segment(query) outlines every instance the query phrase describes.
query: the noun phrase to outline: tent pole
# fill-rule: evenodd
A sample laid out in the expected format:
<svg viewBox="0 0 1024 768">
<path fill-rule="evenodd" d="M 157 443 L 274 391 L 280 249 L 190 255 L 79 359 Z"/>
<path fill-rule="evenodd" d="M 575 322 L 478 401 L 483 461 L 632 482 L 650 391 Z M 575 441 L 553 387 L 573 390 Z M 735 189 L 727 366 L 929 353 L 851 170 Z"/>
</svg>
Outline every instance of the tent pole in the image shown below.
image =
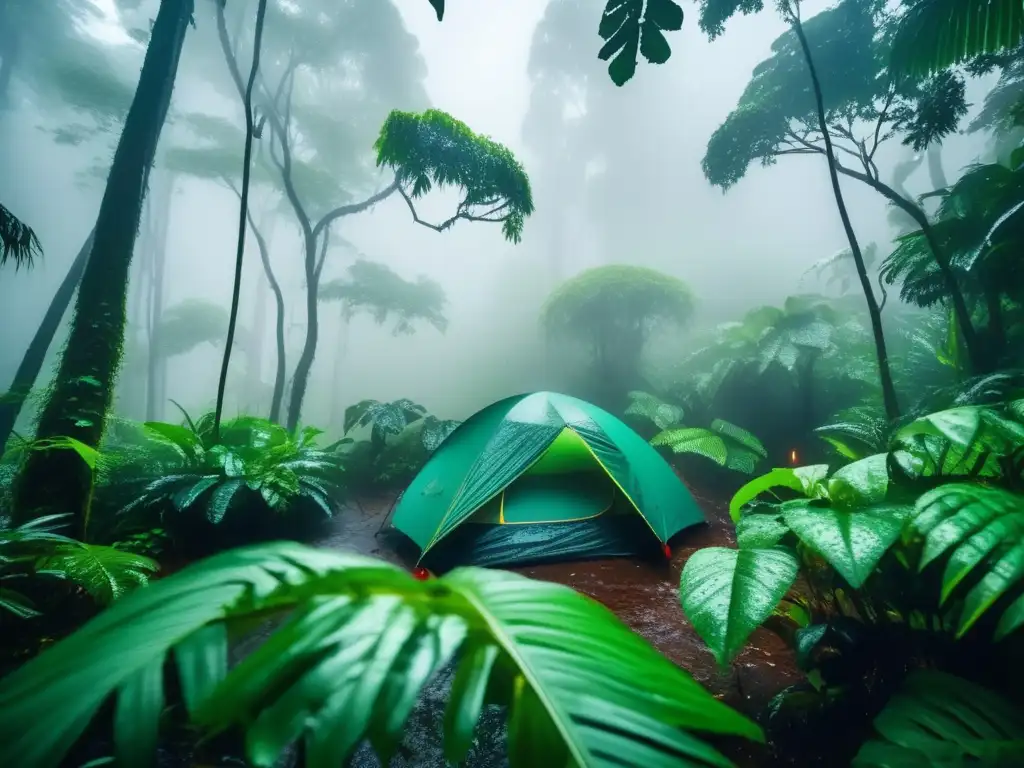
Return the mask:
<svg viewBox="0 0 1024 768">
<path fill-rule="evenodd" d="M 404 494 L 404 491 L 400 492 L 392 502 L 388 510 L 377 531 L 374 535 L 379 536 L 391 518 L 394 510 Z"/>
</svg>

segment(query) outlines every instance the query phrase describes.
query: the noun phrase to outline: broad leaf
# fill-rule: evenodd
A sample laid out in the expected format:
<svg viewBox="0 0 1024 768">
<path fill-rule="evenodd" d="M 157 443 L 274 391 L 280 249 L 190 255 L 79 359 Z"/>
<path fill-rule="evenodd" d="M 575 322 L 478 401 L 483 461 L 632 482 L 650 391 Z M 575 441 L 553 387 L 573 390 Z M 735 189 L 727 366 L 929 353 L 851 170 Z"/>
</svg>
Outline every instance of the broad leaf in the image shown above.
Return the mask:
<svg viewBox="0 0 1024 768">
<path fill-rule="evenodd" d="M 992 768 L 1001 768 L 1024 764 L 1024 711 L 976 683 L 933 670 L 921 670 L 912 673 L 873 722 L 878 738 L 864 743 L 853 762 L 853 768 L 924 768 L 928 766 L 954 766 L 967 765 Z"/>
<path fill-rule="evenodd" d="M 728 766 L 728 762 L 693 734 L 696 730 L 762 739 L 760 728 L 720 703 L 599 604 L 564 587 L 497 571 L 463 568 L 434 581 L 418 582 L 394 565 L 368 558 L 281 542 L 226 551 L 130 594 L 0 682 L 0 765 L 56 766 L 108 697 L 137 703 L 132 718 L 115 717 L 115 741 L 123 759 L 149 743 L 164 696 L 153 684 L 172 651 L 177 656 L 193 722 L 209 734 L 237 725 L 245 729 L 247 758 L 252 765 L 271 766 L 287 744 L 304 737 L 308 765 L 341 765 L 361 740 L 368 738 L 380 756 L 391 753 L 419 692 L 437 669 L 459 657 L 459 681 L 450 701 L 449 754 L 462 752 L 484 688 L 510 707 L 509 750 L 512 768 L 534 766 L 538 754 L 565 756 L 563 763 L 592 766 L 672 764 Z M 274 611 L 289 615 L 257 650 L 224 675 L 227 634 L 210 628 L 244 626 Z"/>
<path fill-rule="evenodd" d="M 880 503 L 885 499 L 888 489 L 889 478 L 887 464 L 888 453 L 879 453 L 853 462 L 837 470 L 827 481 L 828 496 L 833 503 L 850 507 L 863 506 Z"/>
<path fill-rule="evenodd" d="M 807 504 L 795 505 L 787 506 L 783 514 L 784 522 L 801 540 L 824 558 L 853 588 L 859 588 L 871 574 L 889 547 L 900 537 L 905 520 L 910 516 L 911 508 L 900 505 L 878 505 L 855 510 L 848 510 Z"/>
<path fill-rule="evenodd" d="M 630 404 L 625 411 L 626 415 L 636 416 L 650 420 L 655 426 L 662 430 L 666 430 L 681 423 L 685 413 L 682 407 L 664 401 L 652 394 L 641 391 L 632 391 L 628 393 Z"/>
<path fill-rule="evenodd" d="M 744 514 L 736 525 L 737 545 L 742 549 L 766 548 L 775 547 L 789 532 L 789 528 L 783 521 L 781 512 L 768 513 Z"/>
<path fill-rule="evenodd" d="M 728 664 L 740 651 L 752 632 L 768 618 L 792 585 L 798 573 L 799 565 L 793 553 L 783 548 L 738 550 L 716 547 L 699 549 L 688 559 L 681 575 L 680 596 L 683 609 L 697 632 L 709 647 L 718 662 L 723 665 Z"/>
<path fill-rule="evenodd" d="M 748 482 L 736 492 L 730 502 L 730 516 L 734 522 L 738 521 L 742 507 L 764 493 L 778 487 L 784 487 L 796 491 L 809 498 L 822 498 L 827 493 L 823 484 L 828 471 L 828 465 L 810 465 L 796 468 L 777 468 Z"/>
<path fill-rule="evenodd" d="M 439 22 L 443 21 L 443 18 L 445 10 L 445 0 L 428 0 L 435 11 Z"/>
<path fill-rule="evenodd" d="M 681 30 L 683 19 L 683 9 L 673 0 L 607 0 L 599 27 L 599 35 L 605 42 L 599 53 L 599 58 L 604 61 L 611 59 L 608 69 L 612 81 L 620 87 L 635 75 L 639 53 L 652 64 L 662 64 L 670 58 L 671 52 L 664 32 Z"/>
</svg>

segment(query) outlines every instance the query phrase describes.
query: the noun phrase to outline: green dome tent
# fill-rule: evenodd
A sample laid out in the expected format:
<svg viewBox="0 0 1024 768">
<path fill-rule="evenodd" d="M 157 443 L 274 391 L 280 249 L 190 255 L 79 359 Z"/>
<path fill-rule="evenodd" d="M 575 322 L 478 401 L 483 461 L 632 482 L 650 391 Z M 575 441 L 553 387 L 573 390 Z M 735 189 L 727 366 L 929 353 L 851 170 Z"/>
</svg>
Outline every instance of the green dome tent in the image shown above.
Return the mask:
<svg viewBox="0 0 1024 768">
<path fill-rule="evenodd" d="M 440 570 L 459 564 L 497 566 L 579 558 L 636 555 L 659 551 L 676 532 L 704 521 L 704 516 L 668 463 L 642 438 L 610 413 L 577 398 L 546 391 L 507 398 L 482 409 L 449 435 L 406 490 L 393 513 L 392 526 L 413 541 L 420 550 L 418 563 Z"/>
</svg>

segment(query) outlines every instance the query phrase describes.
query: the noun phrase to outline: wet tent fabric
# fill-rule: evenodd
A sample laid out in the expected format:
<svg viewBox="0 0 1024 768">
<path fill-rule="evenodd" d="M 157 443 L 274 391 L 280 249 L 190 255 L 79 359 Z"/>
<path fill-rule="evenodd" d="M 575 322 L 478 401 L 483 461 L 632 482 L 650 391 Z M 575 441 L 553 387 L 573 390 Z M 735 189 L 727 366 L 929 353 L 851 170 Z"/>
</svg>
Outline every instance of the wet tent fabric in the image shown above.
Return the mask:
<svg viewBox="0 0 1024 768">
<path fill-rule="evenodd" d="M 671 468 L 647 442 L 611 414 L 579 399 L 554 393 L 542 392 L 509 398 L 490 405 L 466 421 L 447 438 L 402 496 L 391 523 L 420 547 L 420 560 L 431 565 L 437 560 L 482 564 L 499 564 L 574 557 L 635 554 L 650 545 L 665 542 L 681 529 L 703 521 L 703 515 Z"/>
</svg>

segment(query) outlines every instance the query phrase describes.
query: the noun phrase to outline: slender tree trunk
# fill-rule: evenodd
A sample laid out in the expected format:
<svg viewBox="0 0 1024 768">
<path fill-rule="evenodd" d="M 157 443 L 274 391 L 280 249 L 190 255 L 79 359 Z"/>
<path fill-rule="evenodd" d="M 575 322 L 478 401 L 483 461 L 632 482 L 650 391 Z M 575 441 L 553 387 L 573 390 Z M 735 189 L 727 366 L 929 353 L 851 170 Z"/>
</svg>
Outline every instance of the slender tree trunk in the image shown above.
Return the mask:
<svg viewBox="0 0 1024 768">
<path fill-rule="evenodd" d="M 347 353 L 350 328 L 350 324 L 343 307 L 340 316 L 340 322 L 337 346 L 335 350 L 334 366 L 330 416 L 329 422 L 332 427 L 343 428 L 344 416 L 343 400 L 338 395 L 343 369 L 343 363 Z"/>
<path fill-rule="evenodd" d="M 983 288 L 985 301 L 988 314 L 987 340 L 987 356 L 994 365 L 998 365 L 1006 349 L 1007 344 L 1006 331 L 1003 314 L 1002 301 L 1002 293 L 999 286 L 994 284 L 990 281 L 985 281 Z"/>
<path fill-rule="evenodd" d="M 810 74 L 816 105 L 819 129 L 823 134 L 831 183 L 838 210 L 851 250 L 867 304 L 876 350 L 883 401 L 887 417 L 891 420 L 899 417 L 899 406 L 890 368 L 879 307 L 875 298 L 859 244 L 853 229 L 839 182 L 836 159 L 825 115 L 822 90 L 809 45 L 799 17 L 799 7 L 797 2 L 789 14 L 789 20 L 800 42 Z"/>
<path fill-rule="evenodd" d="M 16 372 L 8 392 L 0 402 L 0 454 L 10 438 L 25 402 L 32 389 L 45 362 L 46 356 L 68 307 L 80 282 L 91 252 L 95 230 L 87 238 L 54 295 L 40 324 Z"/>
<path fill-rule="evenodd" d="M 256 412 L 262 409 L 262 396 L 265 338 L 269 292 L 265 274 L 261 271 L 257 274 L 252 319 L 246 336 L 245 347 L 249 381 L 247 388 L 246 409 L 250 412 Z"/>
<path fill-rule="evenodd" d="M 316 274 L 317 260 L 316 240 L 311 235 L 306 235 L 305 241 L 306 315 L 307 322 L 305 340 L 292 381 L 286 424 L 288 430 L 293 431 L 297 428 L 301 417 L 301 410 L 312 366 L 314 361 L 319 332 L 318 321 L 318 295 Z"/>
<path fill-rule="evenodd" d="M 256 17 L 253 54 L 249 77 L 244 94 L 244 105 L 246 125 L 246 133 L 243 157 L 243 164 L 234 280 L 228 328 L 217 393 L 213 428 L 215 439 L 218 434 L 222 415 L 229 364 L 235 334 L 240 295 L 247 225 L 248 202 L 251 172 L 251 159 L 255 125 L 252 103 L 252 96 L 260 61 L 260 55 L 267 0 L 259 0 Z"/>
<path fill-rule="evenodd" d="M 270 420 L 276 423 L 280 423 L 286 376 L 285 304 L 282 290 L 271 265 L 267 240 L 256 225 L 250 213 L 247 210 L 247 217 L 257 243 L 263 270 L 274 297 L 275 305 L 275 336 L 277 356 L 276 360 L 274 385 L 270 413 Z"/>
<path fill-rule="evenodd" d="M 937 190 L 947 188 L 949 184 L 942 162 L 941 148 L 941 144 L 932 144 L 927 151 L 927 158 L 929 174 L 933 189 Z"/>
<path fill-rule="evenodd" d="M 152 286 L 149 319 L 149 336 L 146 417 L 147 422 L 162 419 L 166 397 L 167 358 L 162 352 L 163 341 L 161 334 L 165 289 L 166 251 L 174 183 L 173 176 L 160 179 L 156 194 L 151 196 L 149 209 L 153 217 L 152 240 L 151 244 Z"/>
<path fill-rule="evenodd" d="M 69 337 L 52 390 L 39 419 L 37 434 L 40 438 L 72 437 L 95 449 L 101 441 L 121 359 L 126 319 L 125 297 L 141 210 L 161 132 L 167 116 L 184 40 L 193 10 L 193 0 L 162 0 L 154 25 L 135 94 L 117 146 L 99 212 L 92 254 L 82 277 Z M 65 448 L 30 451 L 15 488 L 15 513 L 22 519 L 55 512 L 74 514 L 73 535 L 86 541 L 94 474 L 76 453 Z"/>
<path fill-rule="evenodd" d="M 977 336 L 965 298 L 945 251 L 939 241 L 926 213 L 917 205 L 901 195 L 889 186 L 867 174 L 840 165 L 838 171 L 844 175 L 858 180 L 870 186 L 914 219 L 924 236 L 942 277 L 963 335 L 964 343 L 974 373 L 986 373 L 992 368 L 980 349 Z"/>
</svg>

